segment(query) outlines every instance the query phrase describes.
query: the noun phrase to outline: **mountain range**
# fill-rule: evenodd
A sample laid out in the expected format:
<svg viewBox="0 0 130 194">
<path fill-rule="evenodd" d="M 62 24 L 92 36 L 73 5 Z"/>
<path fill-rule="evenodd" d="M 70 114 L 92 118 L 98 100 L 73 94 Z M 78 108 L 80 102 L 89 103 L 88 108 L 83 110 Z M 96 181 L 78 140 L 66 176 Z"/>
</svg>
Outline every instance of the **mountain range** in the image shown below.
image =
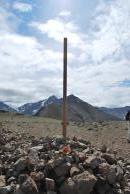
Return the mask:
<svg viewBox="0 0 130 194">
<path fill-rule="evenodd" d="M 119 118 L 123 120 L 124 118 L 125 120 L 125 116 L 128 111 L 130 111 L 130 106 L 124 106 L 126 107 L 115 108 L 111 108 L 101 107 L 100 110 L 104 111 L 106 113 L 110 114 Z"/>
<path fill-rule="evenodd" d="M 105 121 L 114 120 L 118 120 L 118 118 L 114 116 L 108 114 L 93 106 L 85 102 L 79 98 L 73 95 L 71 95 L 67 97 L 68 112 L 67 117 L 68 115 L 68 120 L 71 121 L 83 122 L 88 121 L 88 122 L 97 121 L 102 121 L 107 120 Z M 44 117 L 48 117 L 56 119 L 61 119 L 62 111 L 62 100 L 61 98 L 59 103 L 55 103 L 49 104 L 46 108 L 45 106 L 40 109 L 36 114 L 38 116 Z"/>
<path fill-rule="evenodd" d="M 67 98 L 68 108 L 68 120 L 71 121 L 77 121 L 81 122 L 90 121 L 98 121 L 107 120 L 105 121 L 112 120 L 123 120 L 125 115 L 128 110 L 130 110 L 130 106 L 118 108 L 117 108 L 95 107 L 88 103 L 73 95 L 69 95 Z M 5 103 L 4 102 L 0 102 L 0 110 L 2 110 L 10 112 L 17 112 L 21 114 L 30 115 L 32 115 L 44 117 L 48 117 L 56 119 L 61 119 L 62 109 L 62 98 L 58 98 L 55 96 L 50 96 L 50 97 L 44 100 L 38 101 L 39 102 L 29 103 L 25 104 L 17 108 L 16 110 Z"/>
<path fill-rule="evenodd" d="M 123 120 L 128 110 L 130 110 L 130 106 L 123 107 L 117 108 L 97 107 L 91 105 L 77 97 L 73 95 L 69 95 L 67 98 L 68 108 L 68 120 L 73 121 L 92 121 L 111 120 Z M 48 117 L 56 119 L 61 119 L 62 111 L 62 98 L 58 98 L 55 96 L 50 96 L 49 98 L 36 102 L 32 103 L 28 103 L 21 106 L 16 109 L 13 108 L 5 103 L 1 101 L 0 102 L 0 110 L 11 112 L 15 112 L 26 115 L 32 115 L 44 117 Z"/>
</svg>

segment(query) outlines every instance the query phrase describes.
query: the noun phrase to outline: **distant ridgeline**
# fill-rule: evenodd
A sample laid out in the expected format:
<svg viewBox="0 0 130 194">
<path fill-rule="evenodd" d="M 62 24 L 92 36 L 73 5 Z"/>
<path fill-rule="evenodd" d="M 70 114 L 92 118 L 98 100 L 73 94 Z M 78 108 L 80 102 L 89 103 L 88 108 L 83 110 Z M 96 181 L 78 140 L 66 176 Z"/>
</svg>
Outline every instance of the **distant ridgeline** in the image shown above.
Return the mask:
<svg viewBox="0 0 130 194">
<path fill-rule="evenodd" d="M 3 102 L 0 101 L 0 112 L 15 112 L 17 111 Z"/>
<path fill-rule="evenodd" d="M 108 121 L 119 120 L 123 120 L 126 113 L 130 108 L 130 107 L 114 108 L 99 107 L 95 107 L 91 105 L 77 97 L 73 95 L 69 95 L 67 98 L 68 108 L 68 120 L 71 121 L 84 122 L 89 121 L 87 122 L 98 121 Z M 57 119 L 61 119 L 62 109 L 62 98 L 57 98 L 56 96 L 52 96 L 47 99 L 33 103 L 28 103 L 21 106 L 16 109 L 14 109 L 8 105 L 3 102 L 0 102 L 0 111 L 7 112 L 14 112 L 20 114 L 38 116 L 43 117 L 47 117 Z"/>
</svg>

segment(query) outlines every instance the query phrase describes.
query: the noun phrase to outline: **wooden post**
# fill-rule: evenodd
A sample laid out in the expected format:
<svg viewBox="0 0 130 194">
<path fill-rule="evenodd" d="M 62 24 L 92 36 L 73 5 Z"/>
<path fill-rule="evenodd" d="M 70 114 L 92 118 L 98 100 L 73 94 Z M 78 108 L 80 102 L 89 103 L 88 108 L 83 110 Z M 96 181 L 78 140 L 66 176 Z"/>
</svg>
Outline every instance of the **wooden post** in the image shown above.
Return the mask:
<svg viewBox="0 0 130 194">
<path fill-rule="evenodd" d="M 63 103 L 62 118 L 63 134 L 63 138 L 67 139 L 66 138 L 67 134 L 67 38 L 64 38 L 64 46 L 63 61 Z"/>
</svg>

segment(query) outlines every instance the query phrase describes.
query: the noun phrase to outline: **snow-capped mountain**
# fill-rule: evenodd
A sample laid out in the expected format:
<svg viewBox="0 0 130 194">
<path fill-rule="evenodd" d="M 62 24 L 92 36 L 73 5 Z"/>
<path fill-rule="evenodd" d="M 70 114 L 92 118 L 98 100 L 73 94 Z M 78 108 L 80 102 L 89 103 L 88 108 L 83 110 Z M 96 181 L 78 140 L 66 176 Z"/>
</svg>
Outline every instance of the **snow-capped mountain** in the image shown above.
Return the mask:
<svg viewBox="0 0 130 194">
<path fill-rule="evenodd" d="M 0 111 L 14 112 L 16 112 L 16 110 L 11 107 L 3 102 L 1 100 L 0 102 Z"/>
<path fill-rule="evenodd" d="M 47 99 L 32 103 L 28 103 L 23 105 L 19 107 L 18 108 L 18 112 L 22 114 L 29 115 L 35 115 L 40 109 L 49 105 L 49 104 L 56 103 L 56 104 L 59 103 L 60 99 L 59 99 L 55 96 L 51 96 Z"/>
<path fill-rule="evenodd" d="M 77 120 L 83 118 L 82 120 L 95 120 L 95 121 L 99 119 L 99 120 L 104 119 L 112 120 L 117 118 L 118 119 L 124 119 L 124 116 L 129 109 L 130 111 L 130 106 L 118 108 L 117 108 L 95 107 L 83 101 L 79 98 L 73 95 L 71 95 L 67 97 L 69 114 L 70 120 Z M 48 117 L 54 118 L 53 117 L 57 119 L 61 118 L 62 104 L 62 98 L 58 98 L 55 96 L 51 96 L 48 98 L 37 102 L 31 103 L 27 103 L 17 108 L 13 108 L 10 104 L 7 104 L 2 101 L 0 101 L 0 110 L 5 111 L 12 112 L 16 112 L 22 114 L 28 115 L 32 115 Z"/>
</svg>

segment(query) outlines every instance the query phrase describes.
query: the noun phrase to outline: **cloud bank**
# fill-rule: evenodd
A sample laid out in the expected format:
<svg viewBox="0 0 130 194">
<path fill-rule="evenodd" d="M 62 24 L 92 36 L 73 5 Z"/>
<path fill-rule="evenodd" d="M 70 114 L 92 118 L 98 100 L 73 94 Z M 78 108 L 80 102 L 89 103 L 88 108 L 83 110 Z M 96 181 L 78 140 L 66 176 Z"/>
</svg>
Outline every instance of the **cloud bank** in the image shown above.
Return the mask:
<svg viewBox="0 0 130 194">
<path fill-rule="evenodd" d="M 4 45 L 0 49 L 0 72 L 2 72 L 0 79 L 0 100 L 7 101 L 14 104 L 22 104 L 31 101 L 35 101 L 43 99 L 53 94 L 60 96 L 62 95 L 62 45 L 64 36 L 68 37 L 69 48 L 68 49 L 68 94 L 72 93 L 92 104 L 98 106 L 107 106 L 112 107 L 129 105 L 130 101 L 130 85 L 125 83 L 130 83 L 130 66 L 129 62 L 130 40 L 130 16 L 129 12 L 130 8 L 130 4 L 128 0 L 126 0 L 125 5 L 123 0 L 115 0 L 113 1 L 100 1 L 93 14 L 89 23 L 89 29 L 84 31 L 71 12 L 67 10 L 57 13 L 57 16 L 50 18 L 45 21 L 32 21 L 27 24 L 29 29 L 34 29 L 42 39 L 43 36 L 49 43 L 40 42 L 37 35 L 33 36 L 27 35 L 23 35 L 17 32 L 19 28 L 20 22 L 14 13 L 10 12 L 3 8 L 3 10 L 0 15 L 1 26 L 0 31 L 0 45 Z M 10 15 L 16 23 L 10 21 Z"/>
</svg>

